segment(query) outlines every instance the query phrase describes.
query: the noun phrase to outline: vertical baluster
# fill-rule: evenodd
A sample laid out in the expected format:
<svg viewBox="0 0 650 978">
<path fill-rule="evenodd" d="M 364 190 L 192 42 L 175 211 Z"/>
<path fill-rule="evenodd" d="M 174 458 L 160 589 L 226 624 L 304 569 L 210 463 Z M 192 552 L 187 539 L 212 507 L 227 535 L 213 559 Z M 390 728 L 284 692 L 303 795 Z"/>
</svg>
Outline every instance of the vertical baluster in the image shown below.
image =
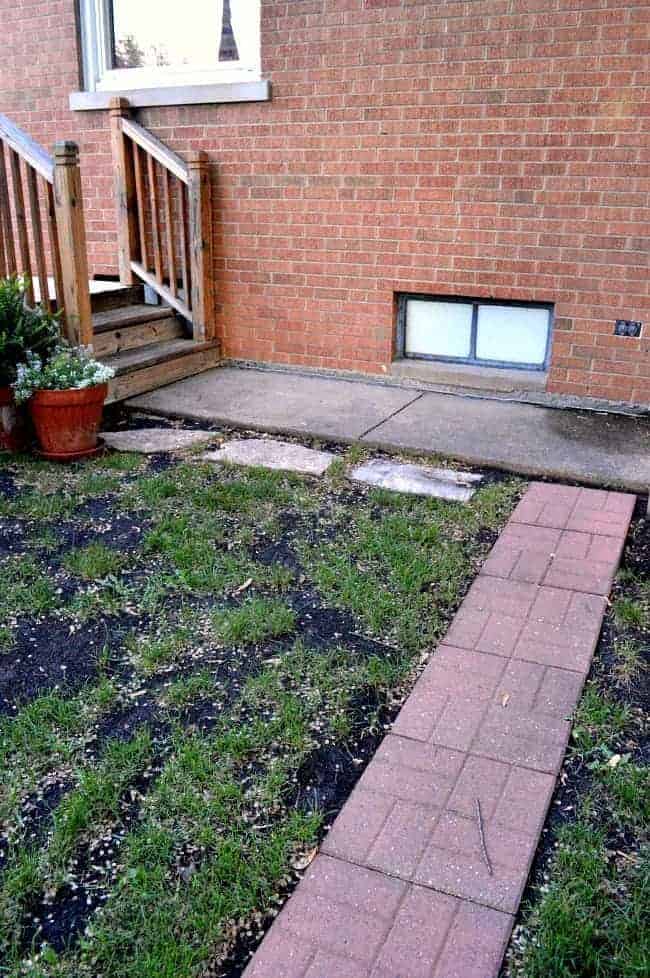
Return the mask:
<svg viewBox="0 0 650 978">
<path fill-rule="evenodd" d="M 5 278 L 9 273 L 5 245 L 5 236 L 4 221 L 2 213 L 2 205 L 0 201 L 0 277 Z"/>
<path fill-rule="evenodd" d="M 37 176 L 36 172 L 29 164 L 26 168 L 26 173 L 34 254 L 39 283 L 40 303 L 45 310 L 51 310 L 44 243 Z"/>
<path fill-rule="evenodd" d="M 147 154 L 148 177 L 151 215 L 152 240 L 155 276 L 158 282 L 162 284 L 163 279 L 162 266 L 159 214 L 158 195 L 156 176 L 156 163 L 151 155 Z"/>
<path fill-rule="evenodd" d="M 21 169 L 19 156 L 14 150 L 10 150 L 9 154 L 12 179 L 12 186 L 17 239 L 20 258 L 19 274 L 26 276 L 25 296 L 29 304 L 34 304 L 34 292 L 31 280 L 31 267 L 29 243 L 24 198 L 24 194 Z"/>
<path fill-rule="evenodd" d="M 141 151 L 137 144 L 131 142 L 132 147 L 134 167 L 137 208 L 138 224 L 140 244 L 140 260 L 143 267 L 146 271 L 149 271 L 148 251 L 146 237 L 144 188 L 141 155 Z"/>
<path fill-rule="evenodd" d="M 184 296 L 184 301 L 188 309 L 192 310 L 191 279 L 191 269 L 189 235 L 188 188 L 182 183 L 179 188 L 180 192 L 181 232 L 181 262 L 182 284 Z"/>
<path fill-rule="evenodd" d="M 63 308 L 63 277 L 62 273 L 60 249 L 57 227 L 53 186 L 46 181 L 45 186 L 47 205 L 48 233 L 54 280 L 55 284 L 56 304 L 59 310 Z"/>
<path fill-rule="evenodd" d="M 13 233 L 13 228 L 7 176 L 4 142 L 0 139 L 0 219 L 4 228 L 6 274 L 10 276 L 16 274 L 17 270 Z"/>
<path fill-rule="evenodd" d="M 177 295 L 176 265 L 174 251 L 174 238 L 172 218 L 171 191 L 170 193 L 170 172 L 165 167 L 163 170 L 163 183 L 165 212 L 166 234 L 167 251 L 169 278 L 169 287 L 173 296 Z"/>
</svg>

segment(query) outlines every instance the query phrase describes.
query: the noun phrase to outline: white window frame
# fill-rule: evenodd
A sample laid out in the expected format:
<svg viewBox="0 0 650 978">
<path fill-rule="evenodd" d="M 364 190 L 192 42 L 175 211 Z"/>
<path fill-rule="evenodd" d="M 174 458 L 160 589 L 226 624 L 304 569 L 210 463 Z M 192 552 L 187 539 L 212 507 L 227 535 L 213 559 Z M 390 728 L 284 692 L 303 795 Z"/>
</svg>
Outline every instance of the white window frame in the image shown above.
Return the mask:
<svg viewBox="0 0 650 978">
<path fill-rule="evenodd" d="M 110 0 L 80 0 L 80 29 L 84 84 L 85 92 L 127 93 L 131 90 L 167 89 L 185 87 L 234 84 L 259 81 L 261 77 L 260 44 L 256 43 L 257 55 L 251 63 L 229 61 L 190 68 L 151 67 L 116 69 L 112 67 L 111 7 Z M 257 4 L 259 16 L 259 0 L 247 0 Z M 180 1 L 179 10 L 183 9 Z"/>
</svg>

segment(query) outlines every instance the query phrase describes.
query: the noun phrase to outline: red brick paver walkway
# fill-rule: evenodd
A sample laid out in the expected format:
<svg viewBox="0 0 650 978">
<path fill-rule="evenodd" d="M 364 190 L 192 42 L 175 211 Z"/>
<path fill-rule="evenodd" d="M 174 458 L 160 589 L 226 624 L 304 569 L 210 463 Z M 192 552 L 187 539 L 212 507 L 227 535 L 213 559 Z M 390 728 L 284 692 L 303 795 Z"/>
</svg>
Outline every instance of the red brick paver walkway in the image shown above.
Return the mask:
<svg viewBox="0 0 650 978">
<path fill-rule="evenodd" d="M 442 645 L 436 650 L 395 722 L 324 841 L 321 851 L 276 921 L 246 971 L 245 978 L 493 978 L 497 975 L 547 812 L 570 733 L 570 716 L 576 705 L 595 650 L 609 593 L 635 505 L 634 495 L 537 483 L 531 485 L 496 543 L 450 627 Z"/>
</svg>

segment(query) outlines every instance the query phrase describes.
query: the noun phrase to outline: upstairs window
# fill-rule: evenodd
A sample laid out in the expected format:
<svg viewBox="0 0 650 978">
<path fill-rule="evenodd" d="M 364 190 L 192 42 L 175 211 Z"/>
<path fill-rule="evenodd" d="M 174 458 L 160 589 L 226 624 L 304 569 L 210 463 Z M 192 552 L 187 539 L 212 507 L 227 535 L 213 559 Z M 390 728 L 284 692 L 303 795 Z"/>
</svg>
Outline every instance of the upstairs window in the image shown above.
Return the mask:
<svg viewBox="0 0 650 978">
<path fill-rule="evenodd" d="M 545 304 L 528 304 L 521 302 L 482 301 L 415 295 L 401 295 L 399 302 L 398 343 L 399 355 L 412 358 L 526 369 L 543 370 L 547 367 L 550 345 L 552 318 L 552 307 Z"/>
<path fill-rule="evenodd" d="M 260 0 L 81 0 L 81 20 L 85 86 L 87 91 L 118 91 L 256 80 L 260 78 Z"/>
</svg>

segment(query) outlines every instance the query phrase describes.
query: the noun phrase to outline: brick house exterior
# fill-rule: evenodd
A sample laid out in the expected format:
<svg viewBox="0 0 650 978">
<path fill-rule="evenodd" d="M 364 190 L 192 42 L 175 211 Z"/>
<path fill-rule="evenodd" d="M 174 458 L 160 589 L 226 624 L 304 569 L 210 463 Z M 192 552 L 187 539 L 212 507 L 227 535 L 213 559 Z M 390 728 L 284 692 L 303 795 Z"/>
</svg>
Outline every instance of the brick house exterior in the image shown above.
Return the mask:
<svg viewBox="0 0 650 978">
<path fill-rule="evenodd" d="M 219 332 L 225 357 L 374 373 L 389 373 L 395 352 L 397 294 L 405 292 L 553 303 L 555 316 L 547 391 L 645 405 L 650 404 L 650 307 L 648 263 L 650 236 L 650 2 L 635 0 L 262 0 L 262 62 L 274 94 L 269 102 L 141 108 L 136 118 L 181 155 L 190 149 L 207 149 L 215 165 L 216 222 L 213 229 Z M 0 58 L 0 109 L 49 149 L 56 138 L 80 142 L 91 266 L 95 274 L 116 274 L 114 201 L 107 111 L 71 112 L 67 97 L 81 85 L 75 0 L 0 0 L 2 47 Z M 620 318 L 644 321 L 642 337 L 614 336 L 614 321 Z"/>
</svg>

